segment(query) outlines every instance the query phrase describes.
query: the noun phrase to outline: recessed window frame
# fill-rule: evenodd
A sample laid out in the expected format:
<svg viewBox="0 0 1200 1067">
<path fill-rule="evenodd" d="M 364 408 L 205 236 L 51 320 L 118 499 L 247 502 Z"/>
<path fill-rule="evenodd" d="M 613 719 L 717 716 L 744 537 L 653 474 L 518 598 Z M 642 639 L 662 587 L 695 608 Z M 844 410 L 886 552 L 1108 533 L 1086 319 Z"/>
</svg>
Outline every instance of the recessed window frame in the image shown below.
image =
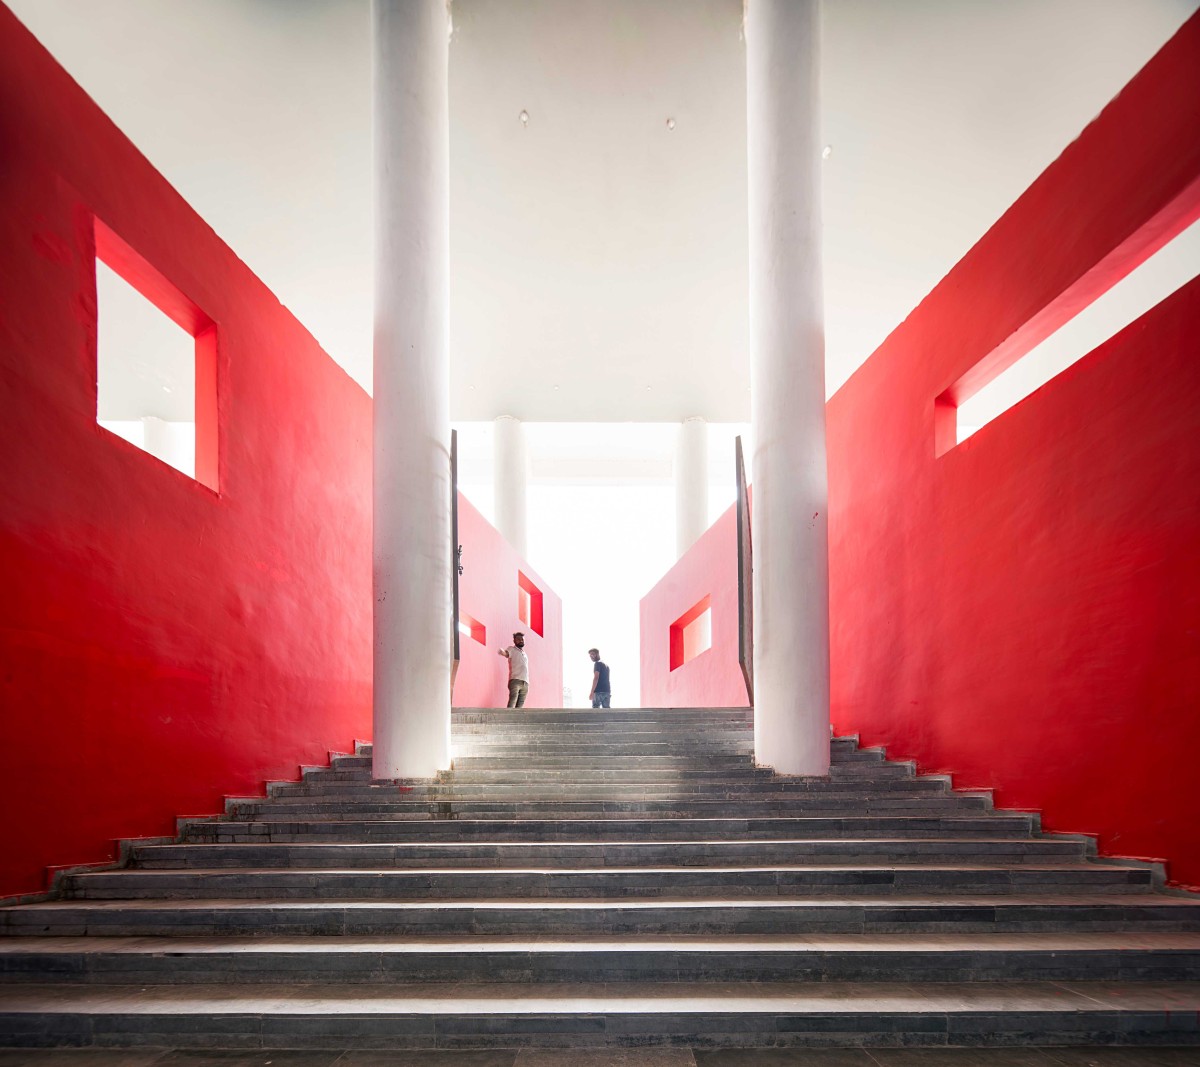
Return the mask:
<svg viewBox="0 0 1200 1067">
<path fill-rule="evenodd" d="M 712 649 L 712 625 L 711 594 L 706 594 L 669 626 L 669 670 L 674 671 Z"/>
<path fill-rule="evenodd" d="M 194 383 L 195 459 L 193 480 L 219 495 L 218 407 L 218 330 L 214 320 L 100 218 L 93 216 L 94 260 L 102 263 L 146 300 L 190 335 L 194 341 Z M 99 391 L 97 387 L 96 401 L 98 418 Z M 97 375 L 100 356 L 97 350 Z M 93 268 L 93 288 L 96 283 Z"/>
<path fill-rule="evenodd" d="M 542 591 L 531 578 L 518 569 L 518 617 L 521 623 L 527 626 L 538 636 L 544 636 L 544 600 Z"/>
</svg>

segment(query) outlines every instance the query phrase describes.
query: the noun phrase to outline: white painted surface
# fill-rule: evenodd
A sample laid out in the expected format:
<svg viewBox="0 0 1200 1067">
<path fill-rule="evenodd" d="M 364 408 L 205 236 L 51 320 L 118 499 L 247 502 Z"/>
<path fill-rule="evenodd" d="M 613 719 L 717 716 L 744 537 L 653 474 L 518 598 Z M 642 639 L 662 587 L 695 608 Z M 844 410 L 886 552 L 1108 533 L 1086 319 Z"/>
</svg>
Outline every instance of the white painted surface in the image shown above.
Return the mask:
<svg viewBox="0 0 1200 1067">
<path fill-rule="evenodd" d="M 190 477 L 195 478 L 195 422 L 171 422 L 152 416 L 146 416 L 141 419 L 144 428 L 142 448 L 147 452 Z"/>
<path fill-rule="evenodd" d="M 757 762 L 789 774 L 826 775 L 829 765 L 829 648 L 827 487 L 821 261 L 819 0 L 746 0 L 750 273 L 749 284 L 752 361 L 755 753 Z"/>
<path fill-rule="evenodd" d="M 447 324 L 448 296 L 448 240 L 447 15 L 445 0 L 375 0 L 376 262 L 374 381 L 374 773 L 376 777 L 425 777 L 449 766 L 450 757 L 451 545 Z"/>
<path fill-rule="evenodd" d="M 746 288 L 745 81 L 740 0 L 455 0 L 452 51 L 452 415 L 487 422 L 508 411 L 532 421 L 678 421 L 693 413 L 716 422 L 745 422 L 750 411 Z M 827 0 L 823 10 L 823 123 L 832 152 L 824 164 L 827 388 L 835 390 L 1198 6 L 1196 0 Z M 187 199 L 358 381 L 370 388 L 371 258 L 370 21 L 368 0 L 7 0 L 8 4 Z M 520 404 L 508 391 L 519 379 Z"/>
<path fill-rule="evenodd" d="M 702 417 L 693 416 L 686 419 L 680 424 L 676 446 L 674 472 L 676 499 L 676 557 L 682 557 L 708 526 L 708 425 Z"/>
<path fill-rule="evenodd" d="M 494 466 L 493 475 L 496 528 L 523 558 L 527 556 L 526 520 L 527 512 L 528 455 L 524 425 L 518 418 L 504 414 L 494 419 Z"/>
</svg>

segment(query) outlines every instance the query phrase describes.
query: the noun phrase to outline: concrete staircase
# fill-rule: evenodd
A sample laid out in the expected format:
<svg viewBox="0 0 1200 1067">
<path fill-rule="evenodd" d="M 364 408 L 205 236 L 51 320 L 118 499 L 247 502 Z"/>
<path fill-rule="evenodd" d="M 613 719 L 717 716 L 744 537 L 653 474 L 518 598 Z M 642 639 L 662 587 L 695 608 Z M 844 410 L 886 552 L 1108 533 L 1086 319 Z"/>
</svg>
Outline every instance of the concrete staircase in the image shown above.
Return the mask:
<svg viewBox="0 0 1200 1067">
<path fill-rule="evenodd" d="M 372 781 L 368 746 L 292 783 L 272 783 L 266 799 L 233 799 L 224 818 L 183 820 L 176 843 L 132 844 L 126 868 L 61 876 L 56 900 L 0 910 L 0 1043 L 21 1046 L 68 1045 L 306 1048 L 463 1048 L 672 1044 L 747 1047 L 809 1045 L 1200 1044 L 1200 900 L 1156 891 L 1151 866 L 1096 862 L 1088 838 L 1041 834 L 1034 815 L 993 811 L 988 794 L 952 792 L 945 777 L 923 776 L 848 738 L 834 739 L 829 779 L 786 778 L 753 766 L 748 709 L 468 710 L 454 712 L 454 770 L 432 780 Z"/>
</svg>

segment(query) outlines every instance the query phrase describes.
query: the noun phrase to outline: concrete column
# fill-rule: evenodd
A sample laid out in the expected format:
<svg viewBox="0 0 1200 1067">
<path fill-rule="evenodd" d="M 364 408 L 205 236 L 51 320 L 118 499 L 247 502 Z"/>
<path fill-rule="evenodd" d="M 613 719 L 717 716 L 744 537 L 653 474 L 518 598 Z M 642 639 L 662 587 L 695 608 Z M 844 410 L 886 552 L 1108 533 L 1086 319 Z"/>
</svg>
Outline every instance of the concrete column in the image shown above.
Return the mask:
<svg viewBox="0 0 1200 1067">
<path fill-rule="evenodd" d="M 674 469 L 676 501 L 676 525 L 677 557 L 682 557 L 708 527 L 708 447 L 707 424 L 703 417 L 694 416 L 686 419 L 681 423 L 677 439 Z"/>
<path fill-rule="evenodd" d="M 522 557 L 527 556 L 526 522 L 527 510 L 526 506 L 528 461 L 525 430 L 522 421 L 510 415 L 501 415 L 494 420 L 494 464 L 493 468 L 494 508 L 497 528 Z"/>
<path fill-rule="evenodd" d="M 374 362 L 374 770 L 375 777 L 427 776 L 450 765 L 451 584 L 448 333 L 448 18 L 446 0 L 376 0 L 373 7 L 376 216 L 376 272 Z"/>
<path fill-rule="evenodd" d="M 817 0 L 747 0 L 745 8 L 748 123 L 748 174 L 752 375 L 755 729 L 756 760 L 785 774 L 825 775 L 829 767 L 829 660 L 827 475 L 825 444 L 824 351 L 820 236 L 819 7 Z"/>
</svg>

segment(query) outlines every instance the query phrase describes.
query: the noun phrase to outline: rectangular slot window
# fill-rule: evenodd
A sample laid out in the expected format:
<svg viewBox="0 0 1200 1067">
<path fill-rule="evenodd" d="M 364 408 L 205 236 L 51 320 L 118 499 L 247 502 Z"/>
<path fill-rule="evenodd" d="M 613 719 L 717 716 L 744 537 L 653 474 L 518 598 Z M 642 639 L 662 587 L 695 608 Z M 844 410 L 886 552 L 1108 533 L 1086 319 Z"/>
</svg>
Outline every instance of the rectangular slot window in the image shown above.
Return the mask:
<svg viewBox="0 0 1200 1067">
<path fill-rule="evenodd" d="M 482 645 L 486 645 L 486 628 L 482 623 L 460 610 L 458 627 L 460 634 L 473 640 Z"/>
<path fill-rule="evenodd" d="M 670 645 L 670 670 L 674 671 L 710 648 L 712 644 L 711 595 L 707 595 L 671 624 L 669 637 Z"/>
<path fill-rule="evenodd" d="M 541 591 L 526 574 L 518 571 L 518 616 L 521 622 L 527 626 L 539 636 L 543 635 L 544 628 L 543 621 L 543 595 Z"/>
<path fill-rule="evenodd" d="M 1125 328 L 1195 277 L 1200 258 L 1200 222 L 1195 222 L 1161 247 L 1039 343 L 967 395 L 961 383 L 937 398 L 935 411 L 936 455 L 944 454 L 1021 401 Z"/>
<path fill-rule="evenodd" d="M 217 491 L 216 376 L 216 329 L 210 318 L 101 221 L 95 219 L 97 316 L 97 424 L 211 489 Z"/>
</svg>

